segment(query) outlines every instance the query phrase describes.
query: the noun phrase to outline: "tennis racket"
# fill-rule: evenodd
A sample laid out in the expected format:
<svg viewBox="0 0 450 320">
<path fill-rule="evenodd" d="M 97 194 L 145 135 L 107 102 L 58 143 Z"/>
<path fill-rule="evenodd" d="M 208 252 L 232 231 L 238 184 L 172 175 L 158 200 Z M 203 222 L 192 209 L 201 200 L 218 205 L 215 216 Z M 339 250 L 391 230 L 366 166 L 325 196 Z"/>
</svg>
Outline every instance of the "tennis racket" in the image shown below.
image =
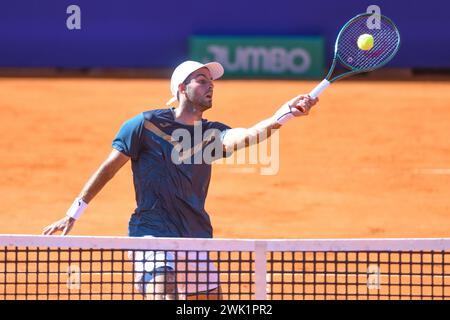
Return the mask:
<svg viewBox="0 0 450 320">
<path fill-rule="evenodd" d="M 389 62 L 395 55 L 399 49 L 400 41 L 400 35 L 398 29 L 391 19 L 383 15 L 379 15 L 380 21 L 379 28 L 372 29 L 367 26 L 367 20 L 374 14 L 370 13 L 365 13 L 356 16 L 347 22 L 341 29 L 336 39 L 333 62 L 325 79 L 312 90 L 309 94 L 310 97 L 315 98 L 319 96 L 322 91 L 335 81 L 351 75 L 374 70 L 383 66 Z M 363 50 L 359 48 L 357 44 L 359 36 L 364 34 L 368 34 L 373 36 L 374 42 L 373 47 L 368 50 Z M 334 75 L 336 64 L 338 63 L 343 66 L 345 71 Z"/>
</svg>

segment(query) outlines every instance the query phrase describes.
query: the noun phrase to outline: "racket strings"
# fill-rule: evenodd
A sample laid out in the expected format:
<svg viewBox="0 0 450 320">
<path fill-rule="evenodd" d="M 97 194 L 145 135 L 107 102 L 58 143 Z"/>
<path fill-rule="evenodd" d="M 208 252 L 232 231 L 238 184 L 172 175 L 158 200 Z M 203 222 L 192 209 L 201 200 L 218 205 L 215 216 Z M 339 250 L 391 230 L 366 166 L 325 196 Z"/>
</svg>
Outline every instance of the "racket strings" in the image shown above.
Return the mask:
<svg viewBox="0 0 450 320">
<path fill-rule="evenodd" d="M 352 70 L 369 70 L 377 68 L 388 62 L 395 54 L 398 49 L 399 43 L 399 34 L 394 24 L 389 20 L 382 16 L 381 21 L 380 28 L 376 29 L 369 29 L 367 26 L 367 16 L 362 16 L 357 18 L 345 26 L 341 32 L 337 41 L 337 53 L 340 60 L 343 65 Z M 374 46 L 369 51 L 361 50 L 357 45 L 358 37 L 363 34 L 371 34 L 374 38 Z"/>
</svg>

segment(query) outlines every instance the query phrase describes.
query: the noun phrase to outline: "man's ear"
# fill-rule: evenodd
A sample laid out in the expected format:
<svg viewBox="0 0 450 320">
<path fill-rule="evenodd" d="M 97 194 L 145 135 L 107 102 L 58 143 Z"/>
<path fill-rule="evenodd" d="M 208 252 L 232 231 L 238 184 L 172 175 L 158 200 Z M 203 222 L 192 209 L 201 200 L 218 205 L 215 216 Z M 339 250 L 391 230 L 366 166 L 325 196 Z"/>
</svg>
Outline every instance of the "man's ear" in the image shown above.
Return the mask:
<svg viewBox="0 0 450 320">
<path fill-rule="evenodd" d="M 186 89 L 186 85 L 184 83 L 180 83 L 182 84 L 179 84 L 178 88 L 178 92 L 181 93 L 185 93 Z"/>
</svg>

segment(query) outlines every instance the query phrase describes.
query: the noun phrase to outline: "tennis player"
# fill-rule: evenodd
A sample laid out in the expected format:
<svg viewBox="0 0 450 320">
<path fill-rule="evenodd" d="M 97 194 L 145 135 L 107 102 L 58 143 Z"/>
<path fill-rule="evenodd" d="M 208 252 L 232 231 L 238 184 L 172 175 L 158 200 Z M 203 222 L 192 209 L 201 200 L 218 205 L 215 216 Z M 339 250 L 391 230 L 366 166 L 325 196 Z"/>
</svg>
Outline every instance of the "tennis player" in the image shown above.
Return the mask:
<svg viewBox="0 0 450 320">
<path fill-rule="evenodd" d="M 283 104 L 271 117 L 260 122 L 250 128 L 231 128 L 226 124 L 205 120 L 202 114 L 213 106 L 214 81 L 224 74 L 223 66 L 216 62 L 203 64 L 195 61 L 185 61 L 176 68 L 172 74 L 170 88 L 173 96 L 168 103 L 178 102 L 178 107 L 152 110 L 144 112 L 130 119 L 123 124 L 112 143 L 112 150 L 107 158 L 90 178 L 63 218 L 44 228 L 43 234 L 51 235 L 59 231 L 64 235 L 68 234 L 90 202 L 112 177 L 131 159 L 131 163 L 137 206 L 129 221 L 129 236 L 213 238 L 213 231 L 209 216 L 205 209 L 205 204 L 211 173 L 211 163 L 202 160 L 208 157 L 197 156 L 207 149 L 215 151 L 211 153 L 213 160 L 230 155 L 233 151 L 251 144 L 260 142 L 292 118 L 307 115 L 318 100 L 305 95 L 300 95 Z M 203 253 L 197 255 L 195 263 L 184 266 L 182 272 L 175 262 L 184 259 L 171 252 L 153 251 L 133 252 L 132 257 L 139 277 L 136 282 L 142 292 L 150 299 L 173 299 L 186 296 L 193 299 L 205 297 L 221 299 L 221 294 L 218 276 L 214 264 L 208 262 L 207 254 Z M 203 134 L 200 139 L 196 133 L 200 129 Z"/>
</svg>

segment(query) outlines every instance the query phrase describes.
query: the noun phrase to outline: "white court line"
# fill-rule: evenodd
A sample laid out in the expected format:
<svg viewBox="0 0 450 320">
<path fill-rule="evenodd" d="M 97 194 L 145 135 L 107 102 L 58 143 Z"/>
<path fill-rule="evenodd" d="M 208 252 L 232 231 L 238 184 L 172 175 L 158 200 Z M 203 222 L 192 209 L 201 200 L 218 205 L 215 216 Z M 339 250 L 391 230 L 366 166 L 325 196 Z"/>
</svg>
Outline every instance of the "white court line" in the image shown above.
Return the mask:
<svg viewBox="0 0 450 320">
<path fill-rule="evenodd" d="M 416 168 L 413 173 L 416 174 L 435 175 L 450 175 L 450 168 Z"/>
</svg>

